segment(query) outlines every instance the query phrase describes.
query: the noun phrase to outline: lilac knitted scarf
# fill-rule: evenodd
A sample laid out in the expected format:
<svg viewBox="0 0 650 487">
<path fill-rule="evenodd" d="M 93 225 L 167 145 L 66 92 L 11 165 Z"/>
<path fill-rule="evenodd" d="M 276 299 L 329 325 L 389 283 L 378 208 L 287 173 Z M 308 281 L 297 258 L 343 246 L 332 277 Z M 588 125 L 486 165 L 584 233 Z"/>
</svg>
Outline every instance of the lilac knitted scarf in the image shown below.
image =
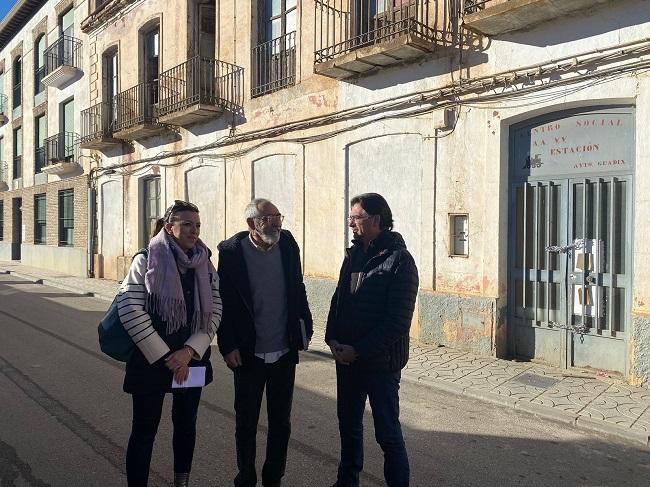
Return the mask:
<svg viewBox="0 0 650 487">
<path fill-rule="evenodd" d="M 194 311 L 190 324 L 192 333 L 209 331 L 212 312 L 212 291 L 210 279 L 210 273 L 215 272 L 212 264 L 209 259 L 208 250 L 204 243 L 199 239 L 196 243 L 192 257 L 188 257 L 172 237 L 165 230 L 161 230 L 149 243 L 147 271 L 145 277 L 145 286 L 148 294 L 146 304 L 146 311 L 158 314 L 167 323 L 167 334 L 171 334 L 188 325 L 186 307 L 179 272 L 184 274 L 189 269 L 194 269 Z"/>
</svg>

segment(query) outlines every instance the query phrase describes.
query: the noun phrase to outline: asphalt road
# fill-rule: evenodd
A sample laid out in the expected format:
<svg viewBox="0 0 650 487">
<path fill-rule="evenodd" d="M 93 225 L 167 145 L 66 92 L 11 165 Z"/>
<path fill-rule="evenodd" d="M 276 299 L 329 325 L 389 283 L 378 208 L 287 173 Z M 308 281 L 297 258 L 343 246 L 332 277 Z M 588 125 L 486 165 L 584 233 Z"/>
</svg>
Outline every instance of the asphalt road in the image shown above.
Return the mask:
<svg viewBox="0 0 650 487">
<path fill-rule="evenodd" d="M 99 352 L 95 327 L 109 303 L 21 280 L 10 275 L 0 275 L 0 487 L 93 486 L 124 486 L 124 458 L 130 423 L 130 397 L 122 392 L 123 366 Z M 402 385 L 402 420 L 409 453 L 414 487 L 443 486 L 650 486 L 650 449 L 573 429 L 520 412 L 404 381 Z M 335 407 L 335 379 L 333 363 L 321 354 L 305 353 L 299 366 L 293 410 L 293 430 L 285 483 L 289 487 L 330 486 L 334 481 L 339 447 Z M 204 390 L 199 417 L 199 431 L 192 475 L 192 486 L 231 486 L 235 470 L 232 378 L 215 351 L 215 382 Z M 168 400 L 156 442 L 150 486 L 170 486 L 172 476 L 171 457 L 170 404 Z M 366 462 L 362 486 L 383 486 L 381 453 L 374 440 L 370 414 L 366 418 Z M 258 463 L 261 469 L 267 420 L 262 416 L 259 430 Z"/>
</svg>

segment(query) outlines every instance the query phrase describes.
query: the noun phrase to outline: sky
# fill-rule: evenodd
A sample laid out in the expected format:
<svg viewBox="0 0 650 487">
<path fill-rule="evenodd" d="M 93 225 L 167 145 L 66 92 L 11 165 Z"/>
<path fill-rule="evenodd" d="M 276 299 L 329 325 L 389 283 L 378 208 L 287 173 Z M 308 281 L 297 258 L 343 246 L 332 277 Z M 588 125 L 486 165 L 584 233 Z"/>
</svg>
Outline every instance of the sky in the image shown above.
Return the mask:
<svg viewBox="0 0 650 487">
<path fill-rule="evenodd" d="M 17 2 L 19 0 L 0 0 L 0 21 L 3 20 L 6 15 Z"/>
</svg>

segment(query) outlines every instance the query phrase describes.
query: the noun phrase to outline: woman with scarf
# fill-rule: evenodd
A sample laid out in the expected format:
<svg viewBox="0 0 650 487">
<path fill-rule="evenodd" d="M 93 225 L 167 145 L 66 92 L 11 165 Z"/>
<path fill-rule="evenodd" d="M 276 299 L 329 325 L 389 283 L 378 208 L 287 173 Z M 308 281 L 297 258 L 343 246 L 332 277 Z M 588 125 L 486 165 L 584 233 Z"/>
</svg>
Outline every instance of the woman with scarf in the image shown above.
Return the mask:
<svg viewBox="0 0 650 487">
<path fill-rule="evenodd" d="M 189 367 L 205 367 L 205 385 L 211 382 L 210 345 L 221 318 L 221 301 L 218 290 L 218 276 L 210 260 L 210 251 L 199 238 L 200 222 L 198 207 L 190 203 L 176 200 L 157 224 L 160 229 L 150 241 L 147 252 L 142 251 L 135 256 L 128 275 L 123 282 L 118 297 L 119 317 L 136 346 L 126 366 L 124 391 L 132 395 L 133 407 L 132 429 L 128 445 L 126 459 L 128 487 L 147 487 L 153 446 L 162 411 L 165 394 L 172 393 L 173 453 L 174 459 L 174 487 L 187 487 L 195 445 L 197 413 L 202 389 L 198 387 L 171 388 L 173 381 L 181 385 L 189 378 Z"/>
</svg>

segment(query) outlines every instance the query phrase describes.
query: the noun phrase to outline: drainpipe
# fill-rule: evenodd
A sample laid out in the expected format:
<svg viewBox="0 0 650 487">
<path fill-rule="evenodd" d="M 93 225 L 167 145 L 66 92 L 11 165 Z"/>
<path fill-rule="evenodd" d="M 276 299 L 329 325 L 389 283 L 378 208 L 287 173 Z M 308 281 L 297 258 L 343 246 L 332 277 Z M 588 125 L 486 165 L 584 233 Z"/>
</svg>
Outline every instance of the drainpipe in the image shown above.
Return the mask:
<svg viewBox="0 0 650 487">
<path fill-rule="evenodd" d="M 95 277 L 94 262 L 94 254 L 96 235 L 95 229 L 96 217 L 96 190 L 95 186 L 92 182 L 92 174 L 90 174 L 88 178 L 88 227 L 87 250 L 87 255 L 88 277 L 91 278 Z"/>
</svg>

